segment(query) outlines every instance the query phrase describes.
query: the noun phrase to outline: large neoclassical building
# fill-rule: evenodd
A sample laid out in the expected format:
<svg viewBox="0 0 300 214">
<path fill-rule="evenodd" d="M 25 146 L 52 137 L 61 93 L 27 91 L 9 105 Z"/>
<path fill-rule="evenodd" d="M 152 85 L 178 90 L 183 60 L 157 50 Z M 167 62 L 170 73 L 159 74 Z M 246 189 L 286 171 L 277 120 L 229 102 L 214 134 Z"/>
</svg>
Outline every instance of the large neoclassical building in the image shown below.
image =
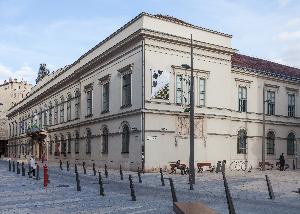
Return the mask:
<svg viewBox="0 0 300 214">
<path fill-rule="evenodd" d="M 43 63 L 40 68 L 36 84 L 25 99 L 13 106 L 8 113 L 10 129 L 9 152 L 10 157 L 24 158 L 26 154 L 32 154 L 39 158 L 44 154 L 51 161 L 65 160 L 92 163 L 101 166 L 105 164 L 117 168 L 120 164 L 125 168 L 133 170 L 144 165 L 146 170 L 167 166 L 169 162 L 179 160 L 188 163 L 189 155 L 189 94 L 190 70 L 183 69 L 181 65 L 190 63 L 190 35 L 193 35 L 195 91 L 195 162 L 215 162 L 219 160 L 247 160 L 255 166 L 262 158 L 263 114 L 263 105 L 265 101 L 265 150 L 266 160 L 271 161 L 278 159 L 280 154 L 284 152 L 288 162 L 295 160 L 300 168 L 300 161 L 296 158 L 300 151 L 299 139 L 300 133 L 300 101 L 299 97 L 300 81 L 300 69 L 294 68 L 239 54 L 231 45 L 231 35 L 199 27 L 169 16 L 141 13 L 86 53 L 72 64 L 53 72 L 49 72 Z M 266 100 L 262 100 L 264 90 Z"/>
</svg>

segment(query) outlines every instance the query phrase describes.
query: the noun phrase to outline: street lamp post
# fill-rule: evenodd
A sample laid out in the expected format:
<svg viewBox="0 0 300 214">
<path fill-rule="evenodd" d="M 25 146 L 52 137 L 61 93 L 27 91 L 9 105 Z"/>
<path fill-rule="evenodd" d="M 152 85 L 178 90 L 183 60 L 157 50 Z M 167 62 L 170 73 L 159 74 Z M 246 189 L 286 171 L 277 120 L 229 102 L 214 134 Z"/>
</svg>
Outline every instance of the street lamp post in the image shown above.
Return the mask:
<svg viewBox="0 0 300 214">
<path fill-rule="evenodd" d="M 180 66 L 186 69 L 191 69 L 191 75 L 190 94 L 190 151 L 189 166 L 191 179 L 192 184 L 195 184 L 195 178 L 194 159 L 194 84 L 193 65 L 193 46 L 192 33 L 191 36 L 191 64 L 190 66 L 186 64 Z"/>
<path fill-rule="evenodd" d="M 265 171 L 265 85 L 263 85 L 263 128 L 262 132 L 263 130 L 262 141 L 262 171 Z"/>
<path fill-rule="evenodd" d="M 265 97 L 265 83 L 263 86 L 263 128 L 262 132 L 263 130 L 262 141 L 262 171 L 265 171 L 265 104 L 266 102 L 269 103 L 269 102 L 268 98 L 266 101 Z"/>
</svg>

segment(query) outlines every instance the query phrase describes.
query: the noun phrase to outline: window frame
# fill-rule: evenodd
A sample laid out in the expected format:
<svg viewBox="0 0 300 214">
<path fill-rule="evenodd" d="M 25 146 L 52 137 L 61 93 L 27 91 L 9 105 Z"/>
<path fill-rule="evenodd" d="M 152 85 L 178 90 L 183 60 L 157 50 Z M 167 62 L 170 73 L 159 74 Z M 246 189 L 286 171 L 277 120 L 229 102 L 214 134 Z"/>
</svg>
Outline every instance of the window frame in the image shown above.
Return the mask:
<svg viewBox="0 0 300 214">
<path fill-rule="evenodd" d="M 287 155 L 295 155 L 295 145 L 296 137 L 294 133 L 292 132 L 290 132 L 287 137 Z"/>
<path fill-rule="evenodd" d="M 267 139 L 267 147 L 266 145 L 267 150 L 267 154 L 270 155 L 274 155 L 275 153 L 275 133 L 273 131 L 269 131 L 267 134 L 266 141 Z"/>
<path fill-rule="evenodd" d="M 125 123 L 122 127 L 122 152 L 120 153 L 124 154 L 128 154 L 129 153 L 130 137 L 130 130 L 128 125 L 126 124 Z"/>
<path fill-rule="evenodd" d="M 132 105 L 132 73 L 129 73 L 122 75 L 122 107 L 127 107 Z"/>
<path fill-rule="evenodd" d="M 108 150 L 109 136 L 109 132 L 107 127 L 104 127 L 102 131 L 102 154 L 108 154 Z"/>
<path fill-rule="evenodd" d="M 295 117 L 295 110 L 296 102 L 296 98 L 295 94 L 288 94 L 288 116 L 291 117 Z"/>
<path fill-rule="evenodd" d="M 268 99 L 267 106 L 267 115 L 275 115 L 275 102 L 276 98 L 275 95 L 275 91 L 268 90 L 267 93 L 267 101 Z"/>
<path fill-rule="evenodd" d="M 248 93 L 247 88 L 246 86 L 239 86 L 238 89 L 238 95 L 239 107 L 238 105 L 239 112 L 247 112 L 247 97 Z"/>
<path fill-rule="evenodd" d="M 237 154 L 247 154 L 247 133 L 245 129 L 240 129 L 242 130 L 239 130 L 237 137 Z M 240 141 L 243 140 L 243 142 Z"/>
<path fill-rule="evenodd" d="M 103 84 L 102 87 L 102 113 L 109 112 L 109 104 L 110 98 L 109 100 L 110 90 L 110 82 L 107 82 Z"/>
</svg>

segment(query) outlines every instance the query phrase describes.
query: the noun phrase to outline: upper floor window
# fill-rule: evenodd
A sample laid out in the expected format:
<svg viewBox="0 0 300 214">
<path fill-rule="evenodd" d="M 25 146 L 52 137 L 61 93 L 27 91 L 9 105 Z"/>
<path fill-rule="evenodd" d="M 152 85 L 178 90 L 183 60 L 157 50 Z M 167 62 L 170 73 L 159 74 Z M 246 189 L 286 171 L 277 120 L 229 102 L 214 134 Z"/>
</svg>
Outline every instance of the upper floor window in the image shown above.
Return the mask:
<svg viewBox="0 0 300 214">
<path fill-rule="evenodd" d="M 275 113 L 275 92 L 273 91 L 267 91 L 267 98 L 268 102 L 267 109 L 267 114 L 270 115 L 274 115 Z"/>
<path fill-rule="evenodd" d="M 39 128 L 42 129 L 43 128 L 42 119 L 42 115 L 43 111 L 41 107 L 40 109 L 38 117 L 39 115 Z"/>
<path fill-rule="evenodd" d="M 124 124 L 126 125 L 123 125 L 122 132 L 122 153 L 129 153 L 129 149 L 130 135 L 129 129 L 128 125 Z"/>
<path fill-rule="evenodd" d="M 131 73 L 127 74 L 126 74 L 122 76 L 122 106 L 130 106 L 131 104 Z"/>
<path fill-rule="evenodd" d="M 75 95 L 75 118 L 77 119 L 79 118 L 80 108 L 80 94 L 79 90 L 76 90 Z"/>
<path fill-rule="evenodd" d="M 60 110 L 60 123 L 63 123 L 64 121 L 64 98 L 62 95 L 61 99 Z"/>
<path fill-rule="evenodd" d="M 288 94 L 288 116 L 290 117 L 294 117 L 295 115 L 295 94 Z"/>
<path fill-rule="evenodd" d="M 91 134 L 92 136 L 91 131 L 88 127 L 86 130 L 87 133 L 86 138 L 86 153 L 89 154 L 91 153 Z"/>
<path fill-rule="evenodd" d="M 267 138 L 267 154 L 274 154 L 275 142 L 275 136 L 274 132 L 270 131 L 269 133 L 268 131 Z"/>
<path fill-rule="evenodd" d="M 109 82 L 108 82 L 104 84 L 103 83 L 102 89 L 103 87 L 102 94 L 102 110 L 103 108 L 102 112 L 108 112 L 109 110 Z"/>
<path fill-rule="evenodd" d="M 107 154 L 108 152 L 108 136 L 109 138 L 108 133 L 109 133 L 107 127 L 105 127 L 103 128 L 102 139 L 102 153 Z"/>
<path fill-rule="evenodd" d="M 205 83 L 205 79 L 200 78 L 199 81 L 199 105 L 200 107 L 204 107 L 205 105 L 205 86 L 206 88 Z"/>
<path fill-rule="evenodd" d="M 49 106 L 49 111 L 48 109 L 49 113 L 49 126 L 53 125 L 52 124 L 52 104 L 50 101 Z"/>
<path fill-rule="evenodd" d="M 238 90 L 239 106 L 239 111 L 242 112 L 247 112 L 247 89 L 248 88 L 244 87 L 239 86 Z"/>
<path fill-rule="evenodd" d="M 44 128 L 47 128 L 47 122 L 48 122 L 47 118 L 48 114 L 47 116 L 48 112 L 47 105 L 45 105 L 44 110 Z"/>
<path fill-rule="evenodd" d="M 176 75 L 176 103 L 178 104 L 182 104 L 183 100 L 183 86 L 182 75 Z"/>
<path fill-rule="evenodd" d="M 247 134 L 245 130 L 239 130 L 238 134 L 237 145 L 237 153 L 240 154 L 247 154 Z"/>
<path fill-rule="evenodd" d="M 75 133 L 75 154 L 78 154 L 79 152 L 79 139 L 80 141 L 79 133 L 77 130 Z"/>
<path fill-rule="evenodd" d="M 93 99 L 92 94 L 92 90 L 91 88 L 86 91 L 87 109 L 87 116 L 92 116 L 92 104 L 93 106 L 92 97 Z"/>
<path fill-rule="evenodd" d="M 58 124 L 58 102 L 59 101 L 55 100 L 54 113 L 54 125 Z"/>
<path fill-rule="evenodd" d="M 72 98 L 71 94 L 69 94 L 67 100 L 67 121 L 70 121 L 71 119 L 71 102 Z"/>
<path fill-rule="evenodd" d="M 295 153 L 295 137 L 294 133 L 289 133 L 288 137 L 287 138 L 287 155 L 294 155 Z"/>
</svg>

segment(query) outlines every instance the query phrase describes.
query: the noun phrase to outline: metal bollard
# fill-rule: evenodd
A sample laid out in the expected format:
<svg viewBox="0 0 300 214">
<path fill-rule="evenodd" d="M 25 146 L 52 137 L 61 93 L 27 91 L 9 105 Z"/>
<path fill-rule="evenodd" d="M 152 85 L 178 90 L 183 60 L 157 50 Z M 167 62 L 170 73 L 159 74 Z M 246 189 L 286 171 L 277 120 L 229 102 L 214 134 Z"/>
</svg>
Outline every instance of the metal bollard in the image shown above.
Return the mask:
<svg viewBox="0 0 300 214">
<path fill-rule="evenodd" d="M 297 169 L 296 168 L 295 164 L 295 160 L 293 160 L 293 170 Z"/>
<path fill-rule="evenodd" d="M 123 173 L 121 165 L 120 166 L 120 177 L 122 181 L 123 179 Z"/>
<path fill-rule="evenodd" d="M 135 190 L 134 192 L 134 187 L 132 179 L 132 177 L 133 176 L 129 175 L 129 179 L 130 185 L 131 195 L 132 201 L 136 201 Z"/>
<path fill-rule="evenodd" d="M 164 178 L 163 175 L 162 168 L 160 168 L 161 182 L 163 187 L 164 186 L 165 186 Z"/>
<path fill-rule="evenodd" d="M 225 172 L 222 172 L 224 184 L 225 191 L 227 202 L 229 214 L 235 214 L 235 209 L 233 204 L 232 199 L 228 185 L 227 180 L 225 174 Z"/>
<path fill-rule="evenodd" d="M 79 177 L 78 173 L 76 173 L 76 181 L 77 187 L 77 191 L 81 191 L 81 189 Z"/>
<path fill-rule="evenodd" d="M 96 175 L 95 163 L 93 163 L 93 171 L 95 177 Z"/>
<path fill-rule="evenodd" d="M 15 162 L 13 160 L 13 172 L 15 172 Z"/>
<path fill-rule="evenodd" d="M 69 161 L 67 161 L 67 171 L 69 171 L 69 166 L 70 168 L 69 164 Z"/>
<path fill-rule="evenodd" d="M 37 164 L 36 171 L 36 180 L 39 180 L 40 179 L 39 174 L 39 167 L 40 169 L 39 164 Z"/>
<path fill-rule="evenodd" d="M 25 170 L 24 163 L 23 161 L 21 165 L 22 171 L 22 176 L 25 176 Z"/>
<path fill-rule="evenodd" d="M 19 162 L 17 162 L 17 174 L 20 174 Z"/>
<path fill-rule="evenodd" d="M 77 166 L 77 164 L 75 164 L 75 168 L 73 169 L 75 169 L 75 173 L 78 173 Z"/>
<path fill-rule="evenodd" d="M 9 165 L 9 171 L 11 171 L 11 163 L 10 159 L 8 163 Z"/>
<path fill-rule="evenodd" d="M 174 184 L 172 178 L 165 178 L 163 179 L 168 179 L 170 183 L 170 187 L 172 196 L 173 203 L 178 202 L 175 190 Z"/>
<path fill-rule="evenodd" d="M 48 166 L 45 164 L 43 168 L 44 168 L 44 187 L 47 187 L 48 185 Z"/>
<path fill-rule="evenodd" d="M 86 174 L 86 171 L 85 162 L 83 162 L 83 166 L 84 174 Z"/>
<path fill-rule="evenodd" d="M 99 179 L 100 193 L 101 196 L 105 196 L 103 185 L 101 173 L 99 170 Z"/>
<path fill-rule="evenodd" d="M 62 163 L 61 159 L 60 162 L 60 169 L 63 170 Z"/>
<path fill-rule="evenodd" d="M 108 178 L 108 176 L 107 165 L 105 163 L 105 177 Z"/>
<path fill-rule="evenodd" d="M 269 196 L 271 200 L 274 200 L 275 198 L 271 183 L 269 179 L 268 175 L 265 175 L 268 188 Z"/>
<path fill-rule="evenodd" d="M 142 183 L 141 175 L 139 167 L 138 168 L 138 175 L 139 183 Z"/>
</svg>

